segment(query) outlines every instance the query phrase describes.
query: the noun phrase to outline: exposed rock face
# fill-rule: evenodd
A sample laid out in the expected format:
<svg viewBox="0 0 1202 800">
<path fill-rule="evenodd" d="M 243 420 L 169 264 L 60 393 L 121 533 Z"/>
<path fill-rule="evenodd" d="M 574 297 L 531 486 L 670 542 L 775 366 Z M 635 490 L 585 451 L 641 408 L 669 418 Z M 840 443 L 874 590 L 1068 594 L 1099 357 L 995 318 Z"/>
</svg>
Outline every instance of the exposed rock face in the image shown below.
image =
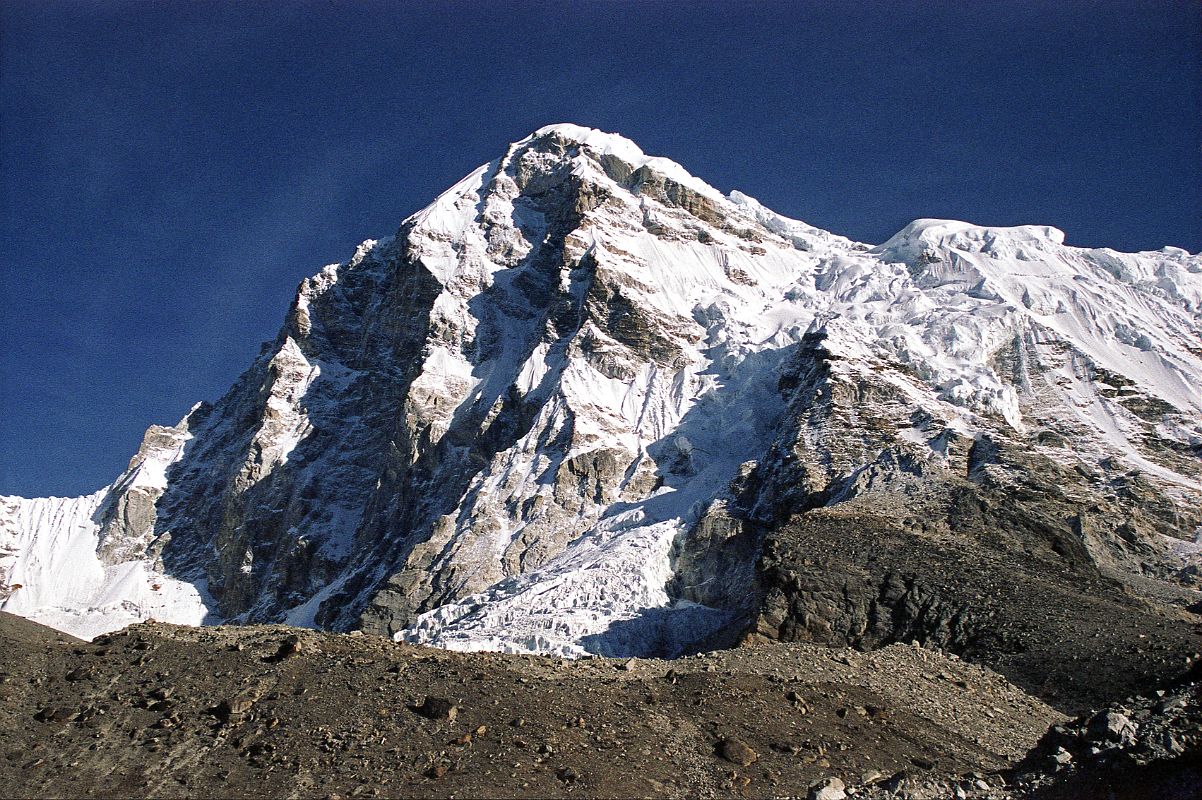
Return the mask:
<svg viewBox="0 0 1202 800">
<path fill-rule="evenodd" d="M 801 350 L 798 368 L 785 373 L 784 382 L 806 400 L 794 403 L 782 437 L 751 482 L 759 487 L 752 515 L 766 532 L 758 572 L 760 604 L 751 639 L 812 642 L 869 649 L 911 640 L 985 663 L 1026 689 L 1075 711 L 1154 686 L 1186 670 L 1202 639 L 1187 606 L 1196 598 L 1195 576 L 1172 547 L 1171 532 L 1197 528 L 1199 507 L 1190 507 L 1190 492 L 1107 458 L 1092 467 L 1066 463 L 1055 451 L 1002 426 L 967 437 L 904 401 L 889 378 L 852 365 L 838 378 L 830 350 L 816 340 Z M 1020 405 L 1024 419 L 1032 419 L 1042 402 L 1032 386 L 1031 409 Z M 907 427 L 922 429 L 927 448 L 915 447 Z"/>
<path fill-rule="evenodd" d="M 1026 652 L 1031 640 L 1011 610 L 1059 602 L 1071 627 L 1078 598 L 1103 614 L 1166 615 L 1165 647 L 1174 646 L 1198 596 L 1199 476 L 1202 470 L 1202 259 L 1173 249 L 1133 255 L 1068 247 L 1050 227 L 988 228 L 921 219 L 875 249 L 779 216 L 737 192 L 725 197 L 668 160 L 647 157 L 626 139 L 572 126 L 552 126 L 512 146 L 403 223 L 394 239 L 364 242 L 352 259 L 303 281 L 280 334 L 220 401 L 198 407 L 175 428 L 152 428 L 127 473 L 76 515 L 69 538 L 99 578 L 71 593 L 12 593 L 3 608 L 61 624 L 73 614 L 124 622 L 166 591 L 185 600 L 155 606 L 159 619 L 265 621 L 378 632 L 452 648 L 616 655 L 673 654 L 742 635 L 875 646 L 914 638 L 967 654 Z M 62 504 L 8 498 L 0 520 L 1 580 L 46 586 L 71 565 L 41 568 L 29 556 L 48 539 L 41 511 Z M 1136 658 L 1131 669 L 1160 669 Z"/>
</svg>

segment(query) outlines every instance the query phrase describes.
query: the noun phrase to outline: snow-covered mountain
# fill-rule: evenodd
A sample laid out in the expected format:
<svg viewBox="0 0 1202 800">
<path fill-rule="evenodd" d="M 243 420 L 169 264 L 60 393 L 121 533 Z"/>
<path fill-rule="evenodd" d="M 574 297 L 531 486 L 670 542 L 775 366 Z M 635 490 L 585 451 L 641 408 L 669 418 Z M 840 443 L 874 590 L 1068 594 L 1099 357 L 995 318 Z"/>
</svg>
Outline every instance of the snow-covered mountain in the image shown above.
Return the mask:
<svg viewBox="0 0 1202 800">
<path fill-rule="evenodd" d="M 1062 232 L 1050 227 L 991 228 L 944 220 L 916 220 L 880 246 L 858 243 L 778 215 L 737 191 L 726 197 L 669 160 L 647 156 L 626 138 L 570 125 L 541 129 L 467 176 L 384 240 L 364 242 L 351 258 L 302 281 L 281 332 L 220 401 L 196 406 L 175 428 L 152 426 L 126 472 L 107 488 L 85 498 L 0 498 L 0 595 L 5 609 L 87 637 L 148 617 L 186 623 L 279 621 L 338 629 L 359 628 L 450 648 L 583 654 L 674 653 L 748 626 L 760 599 L 756 562 L 764 532 L 789 517 L 871 496 L 917 496 L 926 485 L 989 471 L 1002 483 L 1020 468 L 989 458 L 1001 447 L 1027 452 L 1073 477 L 1072 501 L 1084 509 L 1106 508 L 1095 559 L 1103 572 L 1151 575 L 1191 596 L 1176 572 L 1202 545 L 1202 258 L 1174 248 L 1135 254 L 1066 246 Z"/>
</svg>

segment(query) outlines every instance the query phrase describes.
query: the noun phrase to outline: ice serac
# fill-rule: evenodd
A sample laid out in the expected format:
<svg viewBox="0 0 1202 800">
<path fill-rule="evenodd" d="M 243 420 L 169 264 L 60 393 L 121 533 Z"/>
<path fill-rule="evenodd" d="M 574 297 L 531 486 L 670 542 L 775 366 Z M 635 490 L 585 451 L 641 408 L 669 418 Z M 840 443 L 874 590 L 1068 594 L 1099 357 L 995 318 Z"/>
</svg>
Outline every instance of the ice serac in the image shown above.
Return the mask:
<svg viewBox="0 0 1202 800">
<path fill-rule="evenodd" d="M 1196 599 L 1187 560 L 1198 536 L 1202 425 L 1202 259 L 1179 250 L 1134 254 L 1070 247 L 1053 227 L 986 228 L 953 221 L 919 220 L 876 248 L 777 215 L 741 192 L 725 196 L 667 159 L 650 157 L 619 135 L 557 124 L 516 143 L 406 220 L 393 238 L 363 243 L 351 259 L 303 280 L 281 332 L 221 400 L 195 408 L 176 428 L 153 427 L 126 474 L 97 496 L 67 501 L 7 499 L 0 534 L 4 607 L 86 635 L 162 612 L 121 570 L 147 575 L 151 586 L 190 587 L 180 618 L 365 629 L 442 647 L 583 655 L 670 654 L 735 639 L 747 631 L 783 639 L 844 623 L 818 619 L 760 556 L 766 540 L 791 520 L 888 499 L 902 524 L 939 492 L 1070 474 L 1082 522 L 1069 534 L 1099 571 L 1184 606 Z M 55 589 L 53 560 L 69 549 L 91 570 L 87 592 Z"/>
</svg>

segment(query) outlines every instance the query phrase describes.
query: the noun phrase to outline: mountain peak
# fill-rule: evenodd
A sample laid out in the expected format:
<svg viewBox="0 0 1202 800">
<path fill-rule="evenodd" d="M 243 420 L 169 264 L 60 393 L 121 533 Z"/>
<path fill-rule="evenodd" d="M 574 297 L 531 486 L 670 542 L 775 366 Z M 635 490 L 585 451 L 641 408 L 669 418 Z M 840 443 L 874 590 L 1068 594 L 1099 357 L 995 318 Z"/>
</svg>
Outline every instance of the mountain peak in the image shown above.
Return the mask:
<svg viewBox="0 0 1202 800">
<path fill-rule="evenodd" d="M 638 147 L 633 142 L 620 134 L 607 132 L 573 123 L 565 122 L 543 126 L 521 141 L 527 141 L 554 135 L 564 139 L 585 143 L 589 141 L 599 142 L 603 139 L 611 140 L 622 143 L 626 146 Z"/>
<path fill-rule="evenodd" d="M 925 252 L 952 249 L 1009 257 L 1030 258 L 1036 252 L 1045 252 L 1048 248 L 1063 245 L 1065 238 L 1064 232 L 1052 226 L 1026 225 L 1005 227 L 983 226 L 957 220 L 923 218 L 914 220 L 875 250 L 885 256 L 892 256 L 904 261 L 919 257 Z"/>
<path fill-rule="evenodd" d="M 570 123 L 558 123 L 542 127 L 529 136 L 511 145 L 511 153 L 540 140 L 555 138 L 586 148 L 596 156 L 610 156 L 627 164 L 634 170 L 646 167 L 669 179 L 712 198 L 725 199 L 723 193 L 693 175 L 677 162 L 665 157 L 647 155 L 637 143 L 621 135 Z"/>
<path fill-rule="evenodd" d="M 497 649 L 570 655 L 676 653 L 752 615 L 760 524 L 922 481 L 938 486 L 985 474 L 996 442 L 1070 470 L 1139 470 L 1162 504 L 1166 534 L 1198 517 L 1179 497 L 1198 484 L 1202 363 L 1197 351 L 1199 259 L 1178 253 L 1120 254 L 1064 247 L 1059 232 L 1046 227 L 988 228 L 947 220 L 918 220 L 876 250 L 781 216 L 739 192 L 724 196 L 669 159 L 650 156 L 624 137 L 573 124 L 542 127 L 466 177 L 402 224 L 394 240 L 363 245 L 351 260 L 304 281 L 284 329 L 222 399 L 178 428 L 154 430 L 127 474 L 93 502 L 0 501 L 0 595 L 7 609 L 64 624 L 88 617 L 88 633 L 137 611 L 172 620 L 279 621 L 340 629 L 355 627 L 460 649 Z M 69 563 L 42 560 L 47 541 L 74 541 Z M 1100 490 L 1088 481 L 1077 488 L 1081 508 Z"/>
</svg>

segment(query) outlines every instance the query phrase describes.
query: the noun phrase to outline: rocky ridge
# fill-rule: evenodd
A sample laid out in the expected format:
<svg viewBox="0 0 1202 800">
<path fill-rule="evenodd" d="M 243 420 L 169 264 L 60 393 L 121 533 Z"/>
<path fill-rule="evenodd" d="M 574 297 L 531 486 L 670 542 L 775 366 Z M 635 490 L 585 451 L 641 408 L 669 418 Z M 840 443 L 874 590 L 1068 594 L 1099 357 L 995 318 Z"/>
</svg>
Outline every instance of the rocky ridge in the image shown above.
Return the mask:
<svg viewBox="0 0 1202 800">
<path fill-rule="evenodd" d="M 396 643 L 371 635 L 350 636 L 271 626 L 188 628 L 146 623 L 84 643 L 7 615 L 0 616 L 0 684 L 8 688 L 0 705 L 0 785 L 14 796 L 97 796 L 242 796 L 568 797 L 805 796 L 810 787 L 834 776 L 851 788 L 913 777 L 978 772 L 975 779 L 1001 793 L 1004 769 L 1064 717 L 990 671 L 932 651 L 899 644 L 868 655 L 800 644 L 742 649 L 674 660 L 636 659 L 569 661 L 519 655 L 454 653 Z"/>
<path fill-rule="evenodd" d="M 279 626 L 185 628 L 161 624 L 140 624 L 88 643 L 0 612 L 0 783 L 8 795 L 26 797 L 90 796 L 441 797 L 804 797 L 810 800 L 1080 799 L 1196 798 L 1202 733 L 1198 688 L 1192 680 L 1070 719 L 989 670 L 932 649 L 896 643 L 870 653 L 798 643 L 748 647 L 676 659 L 594 659 L 579 661 L 505 654 L 459 653 L 395 643 L 374 635 L 325 633 Z"/>
</svg>

